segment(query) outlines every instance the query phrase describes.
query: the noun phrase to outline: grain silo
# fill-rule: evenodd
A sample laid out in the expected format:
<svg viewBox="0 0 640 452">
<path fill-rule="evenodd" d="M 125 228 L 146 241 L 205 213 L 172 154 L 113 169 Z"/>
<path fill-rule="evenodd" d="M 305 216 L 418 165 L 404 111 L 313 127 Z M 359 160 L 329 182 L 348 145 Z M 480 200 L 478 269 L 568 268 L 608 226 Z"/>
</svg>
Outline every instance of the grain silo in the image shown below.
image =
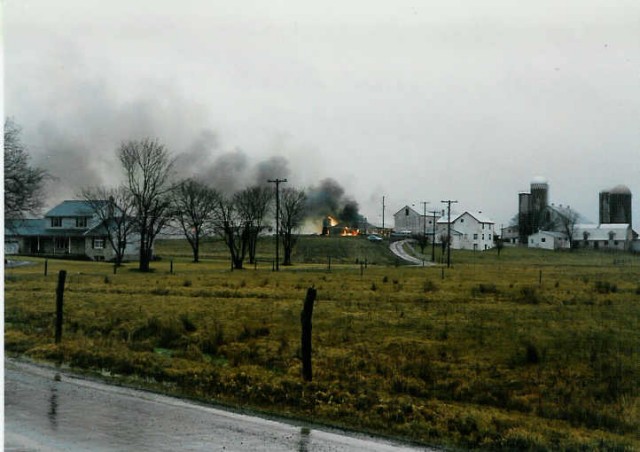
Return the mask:
<svg viewBox="0 0 640 452">
<path fill-rule="evenodd" d="M 520 242 L 525 244 L 528 236 L 533 233 L 531 225 L 531 193 L 520 192 L 518 196 L 518 221 Z"/>
<path fill-rule="evenodd" d="M 600 224 L 632 224 L 632 194 L 629 188 L 624 185 L 618 185 L 609 190 L 604 190 L 599 193 L 599 216 Z"/>
<path fill-rule="evenodd" d="M 531 218 L 531 229 L 532 233 L 538 232 L 542 224 L 544 216 L 544 213 L 548 206 L 548 181 L 543 177 L 538 176 L 533 179 L 531 183 L 531 212 L 530 210 Z"/>
</svg>

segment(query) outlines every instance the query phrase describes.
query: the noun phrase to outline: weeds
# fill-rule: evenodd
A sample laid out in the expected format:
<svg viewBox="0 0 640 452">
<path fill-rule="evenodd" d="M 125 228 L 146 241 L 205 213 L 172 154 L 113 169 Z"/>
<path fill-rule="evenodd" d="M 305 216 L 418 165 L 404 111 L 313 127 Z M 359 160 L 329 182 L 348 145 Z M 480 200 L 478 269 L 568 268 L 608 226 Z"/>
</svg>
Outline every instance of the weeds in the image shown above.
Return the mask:
<svg viewBox="0 0 640 452">
<path fill-rule="evenodd" d="M 594 289 L 596 292 L 601 294 L 616 293 L 618 289 L 616 284 L 613 284 L 607 281 L 603 281 L 597 280 L 594 285 Z"/>
<path fill-rule="evenodd" d="M 635 266 L 602 267 L 601 260 L 578 253 L 553 254 L 545 264 L 553 278 L 544 288 L 525 285 L 537 280 L 540 255 L 528 250 L 508 249 L 496 261 L 458 254 L 457 266 L 442 282 L 431 269 L 369 266 L 370 283 L 363 283 L 351 259 L 333 259 L 332 274 L 326 274 L 326 263 L 288 268 L 277 274 L 266 271 L 229 272 L 227 262 L 190 265 L 188 252 L 183 263 L 187 280 L 159 273 L 122 272 L 107 286 L 98 263 L 65 263 L 71 272 L 85 275 L 67 294 L 67 315 L 62 344 L 53 345 L 52 302 L 56 282 L 36 268 L 16 269 L 16 281 L 5 286 L 5 348 L 8 353 L 22 353 L 90 369 L 105 369 L 113 374 L 132 375 L 163 390 L 219 402 L 276 412 L 281 410 L 300 417 L 407 438 L 422 443 L 478 449 L 575 450 L 637 450 L 640 445 L 635 438 L 639 393 L 637 320 L 640 310 L 634 291 L 640 295 Z M 301 382 L 299 354 L 300 332 L 299 316 L 305 288 L 315 283 L 322 298 L 314 315 L 314 381 Z M 595 281 L 609 281 L 607 296 L 600 296 Z"/>
</svg>

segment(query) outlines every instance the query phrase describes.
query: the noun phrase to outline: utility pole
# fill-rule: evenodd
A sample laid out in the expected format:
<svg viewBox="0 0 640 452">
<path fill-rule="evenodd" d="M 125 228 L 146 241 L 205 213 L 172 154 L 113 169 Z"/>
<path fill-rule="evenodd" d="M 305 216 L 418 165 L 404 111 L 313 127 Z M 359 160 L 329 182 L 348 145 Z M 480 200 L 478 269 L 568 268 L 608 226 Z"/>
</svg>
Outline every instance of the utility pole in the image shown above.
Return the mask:
<svg viewBox="0 0 640 452">
<path fill-rule="evenodd" d="M 280 211 L 279 192 L 279 187 L 280 183 L 287 182 L 287 179 L 275 179 L 267 181 L 270 183 L 275 183 L 276 189 L 276 232 L 275 249 L 276 253 L 275 264 L 275 270 L 279 272 L 279 215 Z"/>
<path fill-rule="evenodd" d="M 382 231 L 384 237 L 385 227 L 385 196 L 383 196 L 382 199 Z"/>
<path fill-rule="evenodd" d="M 421 243 L 425 244 L 422 246 L 426 245 L 427 236 L 426 235 L 426 221 L 427 217 L 426 216 L 426 205 L 431 203 L 429 202 L 422 201 L 423 209 L 423 242 Z M 424 253 L 424 248 L 421 248 L 423 253 Z M 423 260 L 423 265 L 424 263 L 424 258 Z"/>
<path fill-rule="evenodd" d="M 447 203 L 448 205 L 448 217 L 447 240 L 447 267 L 449 268 L 450 267 L 451 259 L 451 234 L 450 236 L 451 228 L 451 205 L 452 203 L 456 203 L 459 201 L 453 200 L 443 200 L 442 203 Z"/>
<path fill-rule="evenodd" d="M 433 226 L 432 247 L 432 256 L 431 258 L 432 262 L 435 262 L 435 244 L 436 224 L 436 215 L 439 211 L 433 210 L 428 212 L 432 214 L 433 222 Z M 426 222 L 426 217 L 425 220 Z"/>
<path fill-rule="evenodd" d="M 426 237 L 426 205 L 431 203 L 429 202 L 422 201 L 423 209 L 423 237 L 427 238 Z"/>
</svg>

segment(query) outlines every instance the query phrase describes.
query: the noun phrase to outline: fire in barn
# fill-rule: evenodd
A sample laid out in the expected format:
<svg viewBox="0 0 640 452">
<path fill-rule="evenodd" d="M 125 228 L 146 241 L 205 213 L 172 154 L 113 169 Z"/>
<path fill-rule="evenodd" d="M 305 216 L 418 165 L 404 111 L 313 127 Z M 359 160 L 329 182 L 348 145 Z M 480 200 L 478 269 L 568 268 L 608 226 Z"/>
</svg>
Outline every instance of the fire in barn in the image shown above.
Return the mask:
<svg viewBox="0 0 640 452">
<path fill-rule="evenodd" d="M 321 236 L 356 236 L 366 233 L 368 226 L 365 218 L 359 214 L 359 207 L 357 202 L 350 197 L 345 195 L 344 189 L 334 179 L 328 178 L 321 181 L 319 185 L 309 189 L 307 202 L 307 211 L 309 216 L 313 218 L 322 218 L 322 223 Z"/>
<path fill-rule="evenodd" d="M 367 232 L 368 226 L 366 218 L 359 214 L 357 205 L 354 201 L 353 203 L 347 203 L 340 214 L 340 220 L 331 215 L 324 216 L 322 223 L 322 236 L 331 236 L 353 237 Z"/>
</svg>

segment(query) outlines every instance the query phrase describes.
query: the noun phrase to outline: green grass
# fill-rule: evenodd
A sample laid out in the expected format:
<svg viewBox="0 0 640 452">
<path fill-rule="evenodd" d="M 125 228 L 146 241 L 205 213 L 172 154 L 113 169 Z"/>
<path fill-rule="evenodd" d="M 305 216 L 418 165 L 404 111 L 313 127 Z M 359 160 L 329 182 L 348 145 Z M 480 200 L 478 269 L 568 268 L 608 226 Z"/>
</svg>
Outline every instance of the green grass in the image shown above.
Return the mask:
<svg viewBox="0 0 640 452">
<path fill-rule="evenodd" d="M 59 360 L 77 368 L 111 372 L 117 378 L 166 392 L 407 439 L 421 443 L 474 449 L 535 450 L 637 450 L 640 413 L 640 328 L 640 259 L 634 256 L 599 253 L 558 253 L 508 248 L 498 258 L 496 252 L 453 252 L 453 267 L 397 267 L 385 247 L 359 238 L 303 237 L 294 260 L 301 263 L 272 272 L 270 264 L 231 273 L 220 243 L 207 244 L 201 264 L 191 264 L 189 249 L 183 241 L 159 242 L 156 252 L 164 259 L 153 263 L 154 273 L 139 274 L 130 263 L 113 275 L 109 264 L 49 260 L 49 275 L 44 277 L 42 264 L 5 271 L 5 346 L 7 351 L 40 359 Z M 306 289 L 312 285 L 319 291 L 313 319 L 314 382 L 303 383 L 300 373 L 300 313 Z M 68 270 L 63 342 L 52 344 L 57 270 Z M 261 244 L 259 255 L 269 263 L 271 242 Z M 174 258 L 174 274 L 169 273 L 169 259 Z M 370 263 L 361 275 L 361 260 Z M 326 256 L 333 256 L 329 272 Z"/>
</svg>

